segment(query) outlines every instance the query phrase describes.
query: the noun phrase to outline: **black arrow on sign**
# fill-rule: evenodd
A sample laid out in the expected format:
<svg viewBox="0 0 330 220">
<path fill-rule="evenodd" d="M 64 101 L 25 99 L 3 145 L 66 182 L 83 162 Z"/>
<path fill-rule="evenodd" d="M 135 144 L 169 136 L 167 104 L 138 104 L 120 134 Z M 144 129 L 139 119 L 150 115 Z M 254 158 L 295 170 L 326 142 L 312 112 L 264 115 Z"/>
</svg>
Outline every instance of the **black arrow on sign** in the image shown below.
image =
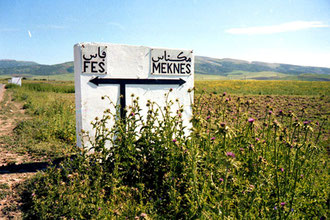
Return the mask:
<svg viewBox="0 0 330 220">
<path fill-rule="evenodd" d="M 186 81 L 180 78 L 181 79 L 130 79 L 112 78 L 101 78 L 97 77 L 92 79 L 91 78 L 90 82 L 98 86 L 100 84 L 174 84 L 183 85 Z"/>
<path fill-rule="evenodd" d="M 153 84 L 174 85 L 182 85 L 187 82 L 186 81 L 180 78 L 181 79 L 130 79 L 110 78 L 100 78 L 97 76 L 89 81 L 97 86 L 101 84 L 119 84 L 120 86 L 120 102 L 121 108 L 120 110 L 121 118 L 124 119 L 126 114 L 125 114 L 124 110 L 126 105 L 126 84 Z"/>
</svg>

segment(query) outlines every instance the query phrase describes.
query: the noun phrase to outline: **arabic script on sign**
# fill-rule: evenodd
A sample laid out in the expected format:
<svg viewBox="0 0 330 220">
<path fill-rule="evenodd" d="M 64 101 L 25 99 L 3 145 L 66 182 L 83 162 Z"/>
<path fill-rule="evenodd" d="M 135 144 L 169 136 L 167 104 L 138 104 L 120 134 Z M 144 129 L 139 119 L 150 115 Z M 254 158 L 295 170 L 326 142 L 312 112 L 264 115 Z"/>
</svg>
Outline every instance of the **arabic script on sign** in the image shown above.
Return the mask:
<svg viewBox="0 0 330 220">
<path fill-rule="evenodd" d="M 158 75 L 190 75 L 192 71 L 192 51 L 171 50 L 157 49 L 152 49 L 151 52 L 151 74 Z"/>
<path fill-rule="evenodd" d="M 87 74 L 107 74 L 107 46 L 99 46 L 85 45 L 87 46 L 82 46 L 82 73 Z"/>
</svg>

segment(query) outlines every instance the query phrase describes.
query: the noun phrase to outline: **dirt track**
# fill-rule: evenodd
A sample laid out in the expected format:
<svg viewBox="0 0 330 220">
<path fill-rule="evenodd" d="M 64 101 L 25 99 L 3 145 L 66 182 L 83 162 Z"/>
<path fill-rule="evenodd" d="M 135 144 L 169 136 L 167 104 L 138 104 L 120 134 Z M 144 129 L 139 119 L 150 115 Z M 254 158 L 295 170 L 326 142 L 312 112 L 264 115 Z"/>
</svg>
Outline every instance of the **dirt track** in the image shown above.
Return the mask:
<svg viewBox="0 0 330 220">
<path fill-rule="evenodd" d="M 22 165 L 27 162 L 32 162 L 31 157 L 26 154 L 20 154 L 16 153 L 13 146 L 8 146 L 5 140 L 9 138 L 13 138 L 13 131 L 18 121 L 24 119 L 24 111 L 21 105 L 17 103 L 12 102 L 10 94 L 4 94 L 5 92 L 4 85 L 0 85 L 0 219 L 21 219 L 21 214 L 19 210 L 20 203 L 19 202 L 19 197 L 16 191 L 17 184 L 21 183 L 34 174 L 33 172 L 26 172 L 19 170 L 7 169 L 17 165 Z"/>
<path fill-rule="evenodd" d="M 4 90 L 4 85 L 2 84 L 0 84 L 0 103 L 2 101 Z"/>
</svg>

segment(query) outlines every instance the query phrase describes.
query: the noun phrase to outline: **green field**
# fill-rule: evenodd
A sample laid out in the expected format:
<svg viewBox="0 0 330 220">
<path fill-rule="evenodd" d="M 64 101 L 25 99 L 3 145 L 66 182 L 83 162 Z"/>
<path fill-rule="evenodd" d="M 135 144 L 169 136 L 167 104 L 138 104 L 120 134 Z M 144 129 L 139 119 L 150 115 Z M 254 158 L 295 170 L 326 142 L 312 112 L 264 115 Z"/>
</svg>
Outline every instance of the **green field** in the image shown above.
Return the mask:
<svg viewBox="0 0 330 220">
<path fill-rule="evenodd" d="M 147 121 L 140 120 L 138 101 L 132 107 L 126 122 L 120 121 L 110 130 L 104 129 L 108 117 L 119 117 L 108 111 L 104 118 L 100 118 L 93 123 L 99 132 L 97 140 L 93 142 L 94 153 L 75 148 L 75 126 L 74 87 L 72 82 L 23 81 L 23 87 L 8 86 L 8 93 L 12 94 L 13 100 L 22 104 L 28 117 L 17 125 L 11 138 L 1 137 L 1 141 L 7 144 L 9 149 L 21 152 L 27 151 L 36 157 L 53 159 L 67 157 L 60 165 L 39 173 L 24 185 L 23 197 L 24 217 L 31 219 L 107 219 L 248 219 L 300 219 L 327 218 L 329 214 L 329 171 L 328 158 L 329 136 L 330 82 L 278 81 L 201 80 L 194 83 L 196 87 L 192 121 L 194 128 L 188 138 L 184 136 L 179 112 L 170 115 L 170 104 L 163 112 L 166 118 L 157 122 L 156 111 L 157 107 L 149 104 L 150 114 Z M 113 146 L 110 150 L 103 146 L 106 141 L 112 141 Z"/>
<path fill-rule="evenodd" d="M 29 80 L 33 80 L 50 81 L 73 81 L 74 79 L 74 75 L 71 73 L 66 73 L 68 74 L 64 74 L 48 75 L 40 75 L 42 76 L 34 75 L 33 76 L 29 75 L 26 76 L 22 75 L 22 76 L 27 78 Z M 10 75 L 0 75 L 0 80 L 9 79 L 13 76 Z"/>
<path fill-rule="evenodd" d="M 306 81 L 272 81 L 240 80 L 220 80 L 212 81 L 206 80 L 204 81 L 195 81 L 196 88 L 198 88 L 200 93 L 202 89 L 207 93 L 221 94 L 225 92 L 232 94 L 257 95 L 308 95 L 306 96 L 315 95 L 330 95 L 330 82 Z"/>
<path fill-rule="evenodd" d="M 241 80 L 214 80 L 218 78 L 216 77 L 212 79 L 204 79 L 195 81 L 195 85 L 198 94 L 205 90 L 206 93 L 221 94 L 225 92 L 232 94 L 249 95 L 293 95 L 312 96 L 316 96 L 323 95 L 328 96 L 330 93 L 330 82 L 310 81 L 292 81 L 288 80 L 282 81 L 277 81 Z M 38 85 L 38 86 L 47 87 L 48 84 L 50 88 L 55 86 L 56 88 L 64 87 L 74 92 L 74 85 L 73 81 L 57 80 L 58 81 L 23 80 L 23 88 L 26 81 L 28 87 L 32 84 L 42 84 L 47 86 Z M 0 83 L 6 83 L 6 80 L 0 80 Z"/>
<path fill-rule="evenodd" d="M 283 80 L 289 81 L 287 80 L 302 81 L 330 81 L 330 75 L 322 74 L 303 74 L 295 75 L 285 74 L 277 72 L 270 72 L 264 71 L 258 72 L 236 71 L 232 71 L 234 72 L 229 72 L 224 75 L 217 75 L 199 74 L 195 74 L 195 80 L 278 80 L 285 81 Z"/>
</svg>

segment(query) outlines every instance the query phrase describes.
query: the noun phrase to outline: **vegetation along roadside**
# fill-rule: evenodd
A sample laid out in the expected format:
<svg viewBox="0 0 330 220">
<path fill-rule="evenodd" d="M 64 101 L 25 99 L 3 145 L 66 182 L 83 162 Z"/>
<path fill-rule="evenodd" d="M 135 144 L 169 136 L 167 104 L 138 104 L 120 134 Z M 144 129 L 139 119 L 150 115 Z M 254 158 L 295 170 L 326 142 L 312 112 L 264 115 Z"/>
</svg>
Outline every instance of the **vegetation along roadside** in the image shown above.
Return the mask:
<svg viewBox="0 0 330 220">
<path fill-rule="evenodd" d="M 23 210 L 26 218 L 111 218 L 121 217 L 146 219 L 191 218 L 211 219 L 220 217 L 247 218 L 327 218 L 329 208 L 328 162 L 329 130 L 329 83 L 311 84 L 296 87 L 293 82 L 274 84 L 272 92 L 269 88 L 269 83 L 255 82 L 247 86 L 247 82 L 238 89 L 232 89 L 236 94 L 227 91 L 240 85 L 237 81 L 225 81 L 213 83 L 196 81 L 196 86 L 193 122 L 194 128 L 189 137 L 183 135 L 180 111 L 171 113 L 171 105 L 176 104 L 169 101 L 167 109 L 158 109 L 154 103 L 148 103 L 149 113 L 146 121 L 140 119 L 138 100 L 131 106 L 126 124 L 119 120 L 111 130 L 104 129 L 107 118 L 116 117 L 114 112 L 105 112 L 104 117 L 93 122 L 100 135 L 93 144 L 95 153 L 90 155 L 86 149 L 74 150 L 75 136 L 74 96 L 72 83 L 53 83 L 27 82 L 20 88 L 10 88 L 16 101 L 22 102 L 31 119 L 21 122 L 14 131 L 15 137 L 12 141 L 17 145 L 17 150 L 28 151 L 37 156 L 47 155 L 52 158 L 71 156 L 58 167 L 51 167 L 39 173 L 25 185 L 23 200 L 25 205 Z M 104 142 L 112 140 L 114 148 L 108 149 L 104 147 Z M 156 116 L 162 112 L 166 117 L 160 122 Z M 136 132 L 137 126 L 142 123 L 142 129 Z M 171 100 L 171 92 L 166 95 Z"/>
</svg>

